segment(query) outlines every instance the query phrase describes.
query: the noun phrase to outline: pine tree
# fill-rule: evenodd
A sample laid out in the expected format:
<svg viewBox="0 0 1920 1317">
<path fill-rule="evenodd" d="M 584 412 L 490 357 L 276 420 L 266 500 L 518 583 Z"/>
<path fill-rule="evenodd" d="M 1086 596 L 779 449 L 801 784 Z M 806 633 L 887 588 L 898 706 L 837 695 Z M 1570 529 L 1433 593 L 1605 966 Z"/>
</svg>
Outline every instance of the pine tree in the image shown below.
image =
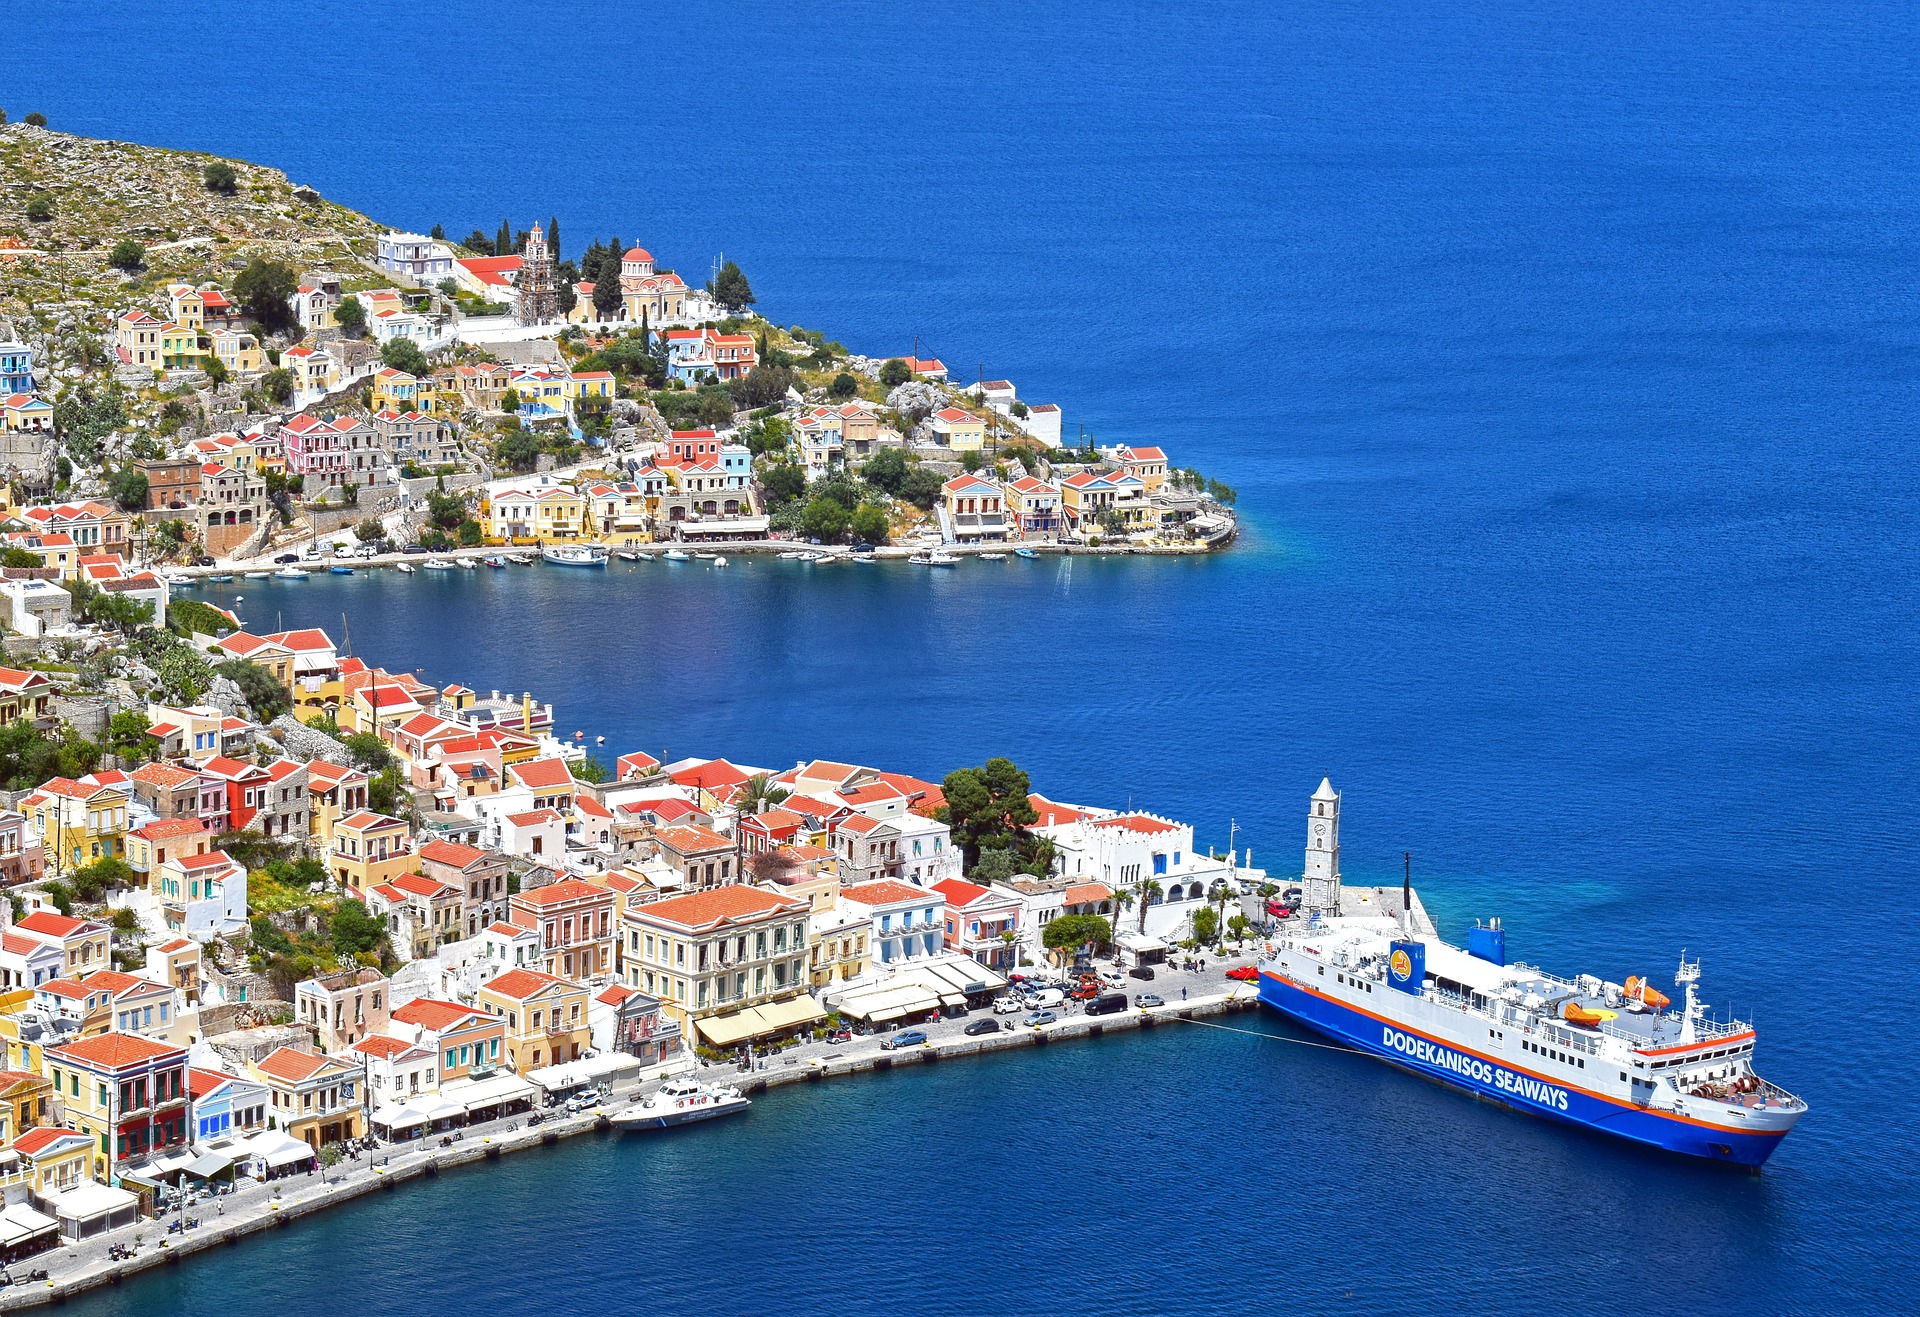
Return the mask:
<svg viewBox="0 0 1920 1317">
<path fill-rule="evenodd" d="M 438 241 L 445 241 L 446 235 L 443 226 L 438 222 L 431 228 L 429 236 Z"/>
</svg>

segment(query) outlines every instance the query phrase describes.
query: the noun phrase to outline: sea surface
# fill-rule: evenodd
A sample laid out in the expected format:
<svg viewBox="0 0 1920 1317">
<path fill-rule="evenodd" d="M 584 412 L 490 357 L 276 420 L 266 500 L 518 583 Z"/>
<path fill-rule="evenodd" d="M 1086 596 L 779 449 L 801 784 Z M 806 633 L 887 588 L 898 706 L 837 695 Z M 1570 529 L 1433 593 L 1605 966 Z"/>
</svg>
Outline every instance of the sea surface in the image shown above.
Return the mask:
<svg viewBox="0 0 1920 1317">
<path fill-rule="evenodd" d="M 112 6 L 44 0 L 11 16 L 0 103 L 78 132 L 244 155 L 394 223 L 455 233 L 560 217 L 566 253 L 615 232 L 700 282 L 720 252 L 743 265 L 766 313 L 879 355 L 912 348 L 1063 406 L 1069 433 L 1153 443 L 1239 489 L 1246 537 L 1219 558 L 813 568 L 778 563 L 239 582 L 251 625 L 326 625 L 368 660 L 482 688 L 531 689 L 592 744 L 783 766 L 818 754 L 935 776 L 1004 753 L 1056 799 L 1166 811 L 1282 872 L 1298 870 L 1306 796 L 1325 773 L 1343 790 L 1347 875 L 1397 879 L 1404 853 L 1447 930 L 1501 914 L 1515 955 L 1559 971 L 1669 976 L 1682 948 L 1703 960 L 1707 998 L 1759 1022 L 1763 1070 L 1814 1106 L 1761 1176 L 1726 1175 L 1546 1127 L 1341 1054 L 1198 1027 L 767 1096 L 742 1124 L 655 1142 L 594 1140 L 395 1194 L 77 1305 L 86 1314 L 218 1309 L 303 1314 L 434 1310 L 1025 1314 L 1246 1311 L 1800 1312 L 1912 1305 L 1916 1134 L 1904 1100 L 1916 955 L 1916 403 L 1920 11 L 1910 4 L 1429 2 L 884 6 L 294 5 L 275 0 Z"/>
</svg>

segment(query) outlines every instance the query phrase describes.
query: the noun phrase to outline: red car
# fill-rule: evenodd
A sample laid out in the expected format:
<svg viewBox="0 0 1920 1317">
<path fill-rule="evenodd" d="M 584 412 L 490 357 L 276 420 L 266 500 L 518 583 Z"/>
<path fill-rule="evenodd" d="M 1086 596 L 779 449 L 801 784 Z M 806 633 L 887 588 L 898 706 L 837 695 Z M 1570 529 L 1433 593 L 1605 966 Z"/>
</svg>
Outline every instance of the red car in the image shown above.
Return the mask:
<svg viewBox="0 0 1920 1317">
<path fill-rule="evenodd" d="M 1226 972 L 1226 977 L 1230 979 L 1245 982 L 1257 982 L 1259 978 L 1258 970 L 1251 966 L 1241 966 Z"/>
</svg>

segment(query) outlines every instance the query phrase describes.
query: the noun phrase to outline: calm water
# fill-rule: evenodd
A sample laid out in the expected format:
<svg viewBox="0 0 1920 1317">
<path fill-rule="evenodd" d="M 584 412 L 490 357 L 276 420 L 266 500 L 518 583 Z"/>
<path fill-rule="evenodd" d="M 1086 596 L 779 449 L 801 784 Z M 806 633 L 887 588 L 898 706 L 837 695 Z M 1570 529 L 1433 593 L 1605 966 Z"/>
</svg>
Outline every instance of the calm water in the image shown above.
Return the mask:
<svg viewBox="0 0 1920 1317">
<path fill-rule="evenodd" d="M 1900 1110 L 1916 833 L 1915 489 L 1916 21 L 1912 6 L 1472 4 L 898 7 L 731 5 L 721 15 L 442 5 L 395 83 L 388 9 L 227 3 L 126 13 L 49 1 L 17 23 L 2 103 L 76 130 L 249 155 L 394 222 L 459 232 L 558 213 L 568 250 L 615 231 L 699 279 L 719 250 L 743 263 L 767 311 L 879 354 L 922 343 L 953 365 L 1005 376 L 1107 439 L 1153 440 L 1241 489 L 1247 543 L 1216 561 L 970 564 L 952 573 L 778 565 L 242 583 L 252 623 L 350 625 L 357 653 L 477 687 L 531 687 L 607 748 L 721 754 L 775 766 L 816 753 L 932 774 L 1006 752 L 1061 798 L 1165 809 L 1222 845 L 1234 820 L 1259 861 L 1297 865 L 1304 797 L 1326 772 L 1346 791 L 1346 870 L 1385 878 L 1408 849 L 1443 920 L 1503 913 L 1520 955 L 1559 969 L 1668 975 L 1682 945 L 1705 960 L 1708 997 L 1760 1020 L 1766 1070 L 1816 1107 L 1761 1178 L 1714 1175 L 1549 1130 L 1342 1056 L 1201 1029 L 768 1098 L 744 1127 L 646 1146 L 591 1143 L 382 1201 L 81 1308 L 233 1305 L 322 1314 L 341 1260 L 382 1281 L 356 1300 L 396 1312 L 429 1283 L 441 1302 L 572 1313 L 612 1281 L 661 1311 L 1216 1312 L 1260 1297 L 1290 1307 L 1532 1311 L 1903 1306 L 1910 1292 L 1915 1134 Z M 300 76 L 248 80 L 242 115 L 211 115 L 165 68 L 260 68 L 272 51 Z M 447 1239 L 563 1252 L 552 1266 L 447 1265 Z"/>
</svg>

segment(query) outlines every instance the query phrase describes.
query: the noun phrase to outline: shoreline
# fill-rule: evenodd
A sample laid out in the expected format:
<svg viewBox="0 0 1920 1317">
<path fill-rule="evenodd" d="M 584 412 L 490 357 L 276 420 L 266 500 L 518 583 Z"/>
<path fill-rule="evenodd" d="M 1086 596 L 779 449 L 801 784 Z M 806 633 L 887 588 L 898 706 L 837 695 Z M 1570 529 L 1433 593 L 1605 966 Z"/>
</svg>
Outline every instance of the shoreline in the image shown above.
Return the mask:
<svg viewBox="0 0 1920 1317">
<path fill-rule="evenodd" d="M 442 1147 L 430 1138 L 394 1147 L 382 1165 L 343 1162 L 330 1170 L 337 1178 L 309 1188 L 310 1178 L 302 1181 L 302 1192 L 275 1193 L 245 1205 L 245 1210 L 170 1238 L 160 1219 L 148 1220 L 13 1263 L 23 1272 L 43 1266 L 55 1274 L 64 1253 L 79 1253 L 69 1275 L 51 1274 L 46 1282 L 17 1282 L 0 1293 L 0 1311 L 15 1311 L 61 1303 L 102 1288 L 121 1285 L 144 1274 L 269 1231 L 287 1228 L 302 1218 L 453 1169 L 500 1160 L 507 1153 L 558 1145 L 562 1140 L 592 1133 L 615 1135 L 604 1109 L 546 1120 L 539 1129 L 527 1128 L 523 1118 L 508 1123 L 518 1126 Z M 744 1096 L 758 1097 L 776 1088 L 1046 1045 L 1065 1040 L 1097 1040 L 1111 1032 L 1133 1032 L 1206 1017 L 1259 1010 L 1258 988 L 1235 984 L 1226 990 L 1159 1007 L 1144 1007 L 1106 1016 L 1075 1015 L 1042 1027 L 932 1043 L 912 1051 L 888 1052 L 872 1047 L 803 1064 L 789 1060 L 782 1069 L 734 1081 Z M 131 1259 L 113 1260 L 106 1256 L 108 1246 L 154 1232 L 160 1237 Z M 641 1096 L 651 1084 L 637 1081 L 622 1091 L 623 1104 Z"/>
</svg>

